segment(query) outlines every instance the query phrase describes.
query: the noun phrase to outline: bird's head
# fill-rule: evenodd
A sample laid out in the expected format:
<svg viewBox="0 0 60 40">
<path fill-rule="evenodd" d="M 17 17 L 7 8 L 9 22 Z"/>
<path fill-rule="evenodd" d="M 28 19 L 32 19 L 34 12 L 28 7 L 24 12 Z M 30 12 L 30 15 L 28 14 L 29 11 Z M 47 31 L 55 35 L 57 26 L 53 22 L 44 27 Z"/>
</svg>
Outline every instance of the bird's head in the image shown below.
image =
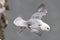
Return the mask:
<svg viewBox="0 0 60 40">
<path fill-rule="evenodd" d="M 48 24 L 44 23 L 42 23 L 41 27 L 40 25 L 41 30 L 46 31 L 50 31 L 50 26 Z"/>
</svg>

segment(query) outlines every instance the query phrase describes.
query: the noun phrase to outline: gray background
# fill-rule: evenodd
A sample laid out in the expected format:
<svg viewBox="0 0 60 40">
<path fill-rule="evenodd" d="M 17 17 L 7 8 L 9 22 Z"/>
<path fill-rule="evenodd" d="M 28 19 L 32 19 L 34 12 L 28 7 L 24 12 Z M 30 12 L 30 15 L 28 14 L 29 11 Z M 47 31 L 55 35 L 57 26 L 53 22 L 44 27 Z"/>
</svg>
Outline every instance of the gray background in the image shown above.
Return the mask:
<svg viewBox="0 0 60 40">
<path fill-rule="evenodd" d="M 9 23 L 7 28 L 5 30 L 5 40 L 60 40 L 60 0 L 8 0 L 8 2 L 10 6 L 10 11 L 6 13 L 9 19 Z M 46 8 L 48 11 L 48 12 L 47 16 L 43 17 L 42 20 L 47 23 L 51 26 L 51 28 L 50 32 L 44 32 L 42 36 L 41 37 L 37 35 L 33 34 L 35 33 L 28 32 L 30 31 L 24 32 L 19 34 L 17 29 L 15 25 L 13 25 L 13 21 L 17 16 L 21 16 L 26 20 L 30 18 L 32 14 L 36 11 L 36 9 L 41 3 L 45 3 L 46 7 Z"/>
</svg>

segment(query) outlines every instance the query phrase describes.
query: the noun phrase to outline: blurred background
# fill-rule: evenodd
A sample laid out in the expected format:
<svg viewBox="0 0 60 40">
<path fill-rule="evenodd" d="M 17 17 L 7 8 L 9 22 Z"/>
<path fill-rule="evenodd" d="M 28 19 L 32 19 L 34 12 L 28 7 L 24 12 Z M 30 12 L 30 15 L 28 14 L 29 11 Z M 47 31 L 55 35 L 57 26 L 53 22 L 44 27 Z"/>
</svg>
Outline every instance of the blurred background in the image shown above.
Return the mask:
<svg viewBox="0 0 60 40">
<path fill-rule="evenodd" d="M 8 0 L 8 2 L 10 6 L 10 11 L 9 11 L 6 13 L 8 17 L 9 21 L 9 23 L 6 29 L 5 30 L 5 40 L 60 40 L 60 0 Z M 43 32 L 42 36 L 39 36 L 35 34 L 28 31 L 22 33 L 18 33 L 18 29 L 17 28 L 13 23 L 14 19 L 19 16 L 20 16 L 26 20 L 28 20 L 31 16 L 36 10 L 37 8 L 41 3 L 44 3 L 46 6 L 46 10 L 47 8 L 48 13 L 44 18 L 43 16 L 42 20 L 51 26 L 51 30 L 48 32 Z"/>
</svg>

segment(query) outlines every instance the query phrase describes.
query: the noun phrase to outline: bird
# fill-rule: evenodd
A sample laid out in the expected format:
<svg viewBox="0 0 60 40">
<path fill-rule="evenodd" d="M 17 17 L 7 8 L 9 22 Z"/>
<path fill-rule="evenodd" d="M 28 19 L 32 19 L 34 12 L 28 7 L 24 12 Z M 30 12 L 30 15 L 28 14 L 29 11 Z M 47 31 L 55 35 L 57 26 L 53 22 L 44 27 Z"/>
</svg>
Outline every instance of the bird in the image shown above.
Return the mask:
<svg viewBox="0 0 60 40">
<path fill-rule="evenodd" d="M 41 3 L 38 7 L 36 11 L 31 17 L 31 18 L 27 20 L 27 21 L 23 19 L 23 18 L 19 16 L 15 19 L 14 18 L 13 24 L 19 28 L 20 30 L 21 28 L 21 32 L 25 31 L 26 30 L 30 30 L 30 32 L 32 32 L 36 34 L 37 34 L 41 31 L 39 30 L 44 31 L 45 31 L 49 32 L 50 30 L 50 26 L 42 20 L 42 18 L 44 15 L 45 17 L 48 12 L 44 3 Z"/>
</svg>

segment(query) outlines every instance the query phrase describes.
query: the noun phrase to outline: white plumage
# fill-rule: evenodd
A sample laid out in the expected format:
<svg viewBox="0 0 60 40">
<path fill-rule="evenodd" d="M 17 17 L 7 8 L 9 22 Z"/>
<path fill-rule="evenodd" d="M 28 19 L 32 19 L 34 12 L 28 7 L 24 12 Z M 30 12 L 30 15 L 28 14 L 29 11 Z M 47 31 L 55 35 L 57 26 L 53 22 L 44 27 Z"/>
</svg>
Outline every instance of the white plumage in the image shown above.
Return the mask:
<svg viewBox="0 0 60 40">
<path fill-rule="evenodd" d="M 26 28 L 27 24 L 26 26 L 26 21 L 21 18 L 22 17 L 18 17 L 14 20 L 14 24 L 19 27 L 20 26 L 25 26 Z"/>
<path fill-rule="evenodd" d="M 42 3 L 39 7 L 36 13 L 34 13 L 28 21 L 23 20 L 21 17 L 17 17 L 14 21 L 13 23 L 17 26 L 21 27 L 22 25 L 27 28 L 31 30 L 30 31 L 35 33 L 39 33 L 40 30 L 45 31 L 50 31 L 50 26 L 41 20 L 41 18 L 47 14 L 48 13 L 46 9 L 45 10 L 45 5 Z"/>
</svg>

